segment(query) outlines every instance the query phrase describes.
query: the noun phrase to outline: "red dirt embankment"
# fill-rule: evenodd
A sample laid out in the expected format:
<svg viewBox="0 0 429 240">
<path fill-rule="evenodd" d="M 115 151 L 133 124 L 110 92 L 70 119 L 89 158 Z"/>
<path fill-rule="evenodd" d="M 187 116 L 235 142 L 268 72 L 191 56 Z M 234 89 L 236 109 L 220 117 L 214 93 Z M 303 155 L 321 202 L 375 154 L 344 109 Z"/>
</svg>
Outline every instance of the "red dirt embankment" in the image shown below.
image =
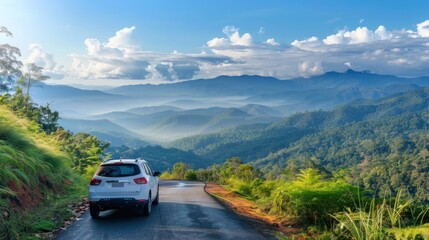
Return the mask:
<svg viewBox="0 0 429 240">
<path fill-rule="evenodd" d="M 270 231 L 274 230 L 279 231 L 285 235 L 298 234 L 302 229 L 297 227 L 291 226 L 291 222 L 286 219 L 264 213 L 261 209 L 257 207 L 256 203 L 251 201 L 244 198 L 240 195 L 230 191 L 224 187 L 217 184 L 211 183 L 207 183 L 205 186 L 205 190 L 208 194 L 212 196 L 217 200 L 224 206 L 230 209 L 239 215 L 244 217 L 249 220 L 253 220 L 256 224 L 263 224 L 266 226 L 258 226 L 263 230 L 262 228 L 268 229 Z"/>
</svg>

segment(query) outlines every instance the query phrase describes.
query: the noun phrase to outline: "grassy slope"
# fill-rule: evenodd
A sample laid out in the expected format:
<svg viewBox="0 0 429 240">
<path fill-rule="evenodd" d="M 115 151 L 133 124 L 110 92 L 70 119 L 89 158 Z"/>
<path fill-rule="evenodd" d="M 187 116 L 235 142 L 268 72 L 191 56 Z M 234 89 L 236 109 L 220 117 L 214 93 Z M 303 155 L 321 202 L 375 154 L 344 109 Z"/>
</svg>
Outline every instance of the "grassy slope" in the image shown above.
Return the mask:
<svg viewBox="0 0 429 240">
<path fill-rule="evenodd" d="M 37 124 L 19 118 L 4 106 L 0 105 L 0 222 L 0 239 L 11 239 L 23 237 L 35 232 L 48 231 L 58 226 L 63 218 L 70 216 L 70 212 L 66 206 L 80 198 L 84 191 L 81 187 L 80 180 L 72 171 L 69 165 L 70 161 L 66 154 L 61 151 L 58 136 L 47 136 L 38 130 Z M 40 206 L 43 201 L 43 207 Z"/>
</svg>

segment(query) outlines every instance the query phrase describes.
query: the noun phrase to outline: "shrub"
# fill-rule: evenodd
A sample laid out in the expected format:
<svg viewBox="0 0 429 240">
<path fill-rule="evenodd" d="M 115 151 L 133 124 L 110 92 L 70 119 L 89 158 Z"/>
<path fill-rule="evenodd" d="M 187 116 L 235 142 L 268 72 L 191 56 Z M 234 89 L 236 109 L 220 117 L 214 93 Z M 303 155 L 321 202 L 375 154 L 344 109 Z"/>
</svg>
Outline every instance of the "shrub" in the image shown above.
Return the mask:
<svg viewBox="0 0 429 240">
<path fill-rule="evenodd" d="M 333 221 L 329 214 L 333 214 L 337 212 L 342 211 L 347 208 L 352 208 L 360 195 L 358 188 L 344 182 L 331 180 L 327 181 L 321 180 L 321 176 L 316 172 L 312 170 L 303 170 L 297 181 L 288 182 L 284 182 L 278 187 L 272 191 L 271 197 L 273 200 L 273 207 L 271 212 L 279 214 L 287 214 L 295 217 L 303 223 L 319 225 L 332 225 Z"/>
<path fill-rule="evenodd" d="M 192 181 L 196 181 L 198 180 L 196 172 L 193 170 L 188 170 L 185 174 L 185 180 Z"/>
</svg>

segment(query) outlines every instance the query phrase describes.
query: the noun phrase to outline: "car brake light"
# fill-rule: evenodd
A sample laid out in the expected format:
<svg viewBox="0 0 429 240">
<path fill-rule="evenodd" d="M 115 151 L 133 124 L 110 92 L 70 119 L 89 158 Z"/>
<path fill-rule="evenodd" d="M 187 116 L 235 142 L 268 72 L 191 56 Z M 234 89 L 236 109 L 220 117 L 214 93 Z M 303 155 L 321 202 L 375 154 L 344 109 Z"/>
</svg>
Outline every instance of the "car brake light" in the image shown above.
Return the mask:
<svg viewBox="0 0 429 240">
<path fill-rule="evenodd" d="M 90 185 L 92 185 L 96 186 L 101 185 L 99 184 L 103 181 L 100 179 L 93 178 L 92 180 L 91 178 Z"/>
<path fill-rule="evenodd" d="M 134 179 L 134 182 L 137 184 L 147 184 L 147 179 L 143 177 L 138 178 Z"/>
<path fill-rule="evenodd" d="M 113 164 L 123 164 L 123 162 L 116 162 Z"/>
</svg>

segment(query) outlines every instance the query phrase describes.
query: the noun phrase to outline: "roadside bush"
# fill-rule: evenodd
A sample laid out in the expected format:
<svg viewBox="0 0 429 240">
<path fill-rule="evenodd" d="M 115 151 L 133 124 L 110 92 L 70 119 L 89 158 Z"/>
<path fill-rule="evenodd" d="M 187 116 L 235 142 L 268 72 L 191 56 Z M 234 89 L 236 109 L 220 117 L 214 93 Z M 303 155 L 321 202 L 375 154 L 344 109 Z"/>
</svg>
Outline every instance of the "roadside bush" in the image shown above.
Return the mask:
<svg viewBox="0 0 429 240">
<path fill-rule="evenodd" d="M 192 181 L 196 181 L 198 180 L 196 172 L 193 170 L 188 170 L 185 174 L 185 180 Z"/>
<path fill-rule="evenodd" d="M 259 199 L 262 198 L 270 197 L 273 191 L 274 190 L 278 187 L 279 183 L 278 185 L 279 182 L 273 181 L 265 181 L 261 179 L 257 178 L 258 179 L 254 179 L 251 184 L 252 188 L 252 195 L 257 198 Z"/>
<path fill-rule="evenodd" d="M 164 171 L 160 176 L 159 178 L 162 179 L 172 179 L 172 177 L 169 171 Z"/>
<path fill-rule="evenodd" d="M 321 176 L 314 169 L 308 169 L 302 171 L 300 176 L 297 181 L 287 182 L 283 182 L 280 186 L 273 190 L 271 196 L 273 203 L 272 213 L 281 214 L 285 214 L 296 217 L 301 222 L 307 224 L 312 224 L 320 226 L 325 225 L 332 226 L 333 220 L 329 214 L 334 214 L 348 208 L 353 208 L 360 195 L 358 188 L 341 181 L 329 180 L 320 180 Z"/>
</svg>

